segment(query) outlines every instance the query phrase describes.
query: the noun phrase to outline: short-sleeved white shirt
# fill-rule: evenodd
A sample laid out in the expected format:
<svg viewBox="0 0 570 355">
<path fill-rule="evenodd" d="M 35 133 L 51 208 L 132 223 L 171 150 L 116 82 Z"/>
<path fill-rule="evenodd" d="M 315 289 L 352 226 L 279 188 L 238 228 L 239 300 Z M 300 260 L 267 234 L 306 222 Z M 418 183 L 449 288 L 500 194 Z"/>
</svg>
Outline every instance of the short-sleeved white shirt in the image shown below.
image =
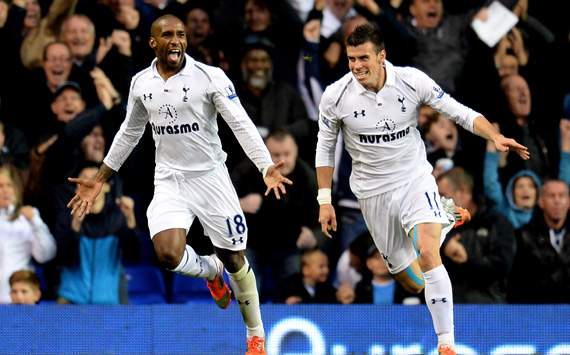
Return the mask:
<svg viewBox="0 0 570 355">
<path fill-rule="evenodd" d="M 144 132 L 146 123 L 150 122 L 156 149 L 156 162 L 155 177 L 160 178 L 173 170 L 182 172 L 187 176 L 199 176 L 212 170 L 226 160 L 226 154 L 222 149 L 216 118 L 218 111 L 228 124 L 248 156 L 260 170 L 272 163 L 270 155 L 257 130 L 240 103 L 232 83 L 221 69 L 201 64 L 185 54 L 185 63 L 182 70 L 165 81 L 158 73 L 155 59 L 149 67 L 134 76 L 131 83 L 126 118 L 120 128 L 104 161 L 110 168 L 116 171 L 120 168 Z"/>
<path fill-rule="evenodd" d="M 426 157 L 425 145 L 417 128 L 417 121 L 419 106 L 424 103 L 445 114 L 469 131 L 473 132 L 473 122 L 480 114 L 454 100 L 423 72 L 411 67 L 396 67 L 385 60 L 386 80 L 384 85 L 377 93 L 367 90 L 349 73 L 328 87 L 323 94 L 319 109 L 319 130 L 316 157 L 316 167 L 325 166 L 334 167 L 334 153 L 338 133 L 342 131 L 345 146 L 353 161 L 350 185 L 357 198 L 367 198 L 397 188 L 422 175 L 431 172 L 432 168 Z"/>
</svg>

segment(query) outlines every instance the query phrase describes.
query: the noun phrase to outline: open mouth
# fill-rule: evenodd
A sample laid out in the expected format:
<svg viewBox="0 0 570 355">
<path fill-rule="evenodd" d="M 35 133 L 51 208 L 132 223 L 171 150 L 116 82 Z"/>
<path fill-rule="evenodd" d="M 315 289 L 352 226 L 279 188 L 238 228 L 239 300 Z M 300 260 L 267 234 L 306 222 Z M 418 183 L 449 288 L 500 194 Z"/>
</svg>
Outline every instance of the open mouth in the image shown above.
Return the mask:
<svg viewBox="0 0 570 355">
<path fill-rule="evenodd" d="M 430 11 L 427 13 L 427 17 L 430 19 L 434 19 L 437 18 L 438 15 L 436 11 Z"/>
<path fill-rule="evenodd" d="M 454 139 L 452 138 L 454 138 L 452 133 L 450 133 L 446 135 L 445 138 L 446 139 L 450 141 Z"/>
<path fill-rule="evenodd" d="M 182 53 L 180 49 L 172 49 L 168 51 L 167 56 L 168 60 L 172 62 L 177 62 L 180 60 Z"/>
</svg>

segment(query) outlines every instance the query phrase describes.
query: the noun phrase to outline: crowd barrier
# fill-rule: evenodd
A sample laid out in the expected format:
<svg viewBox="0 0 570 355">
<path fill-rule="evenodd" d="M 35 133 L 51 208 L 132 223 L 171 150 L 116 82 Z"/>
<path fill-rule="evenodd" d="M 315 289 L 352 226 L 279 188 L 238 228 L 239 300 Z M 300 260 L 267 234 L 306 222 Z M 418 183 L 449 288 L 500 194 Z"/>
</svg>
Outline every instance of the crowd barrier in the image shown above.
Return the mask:
<svg viewBox="0 0 570 355">
<path fill-rule="evenodd" d="M 245 333 L 238 307 L 234 304 L 227 310 L 219 310 L 214 304 L 189 304 L 181 305 L 115 306 L 70 306 L 50 305 L 28 306 L 0 306 L 0 354 L 137 354 L 243 354 L 245 349 Z M 436 339 L 426 306 L 318 305 L 289 306 L 268 304 L 262 306 L 268 354 L 317 354 L 345 355 L 358 354 L 391 355 L 436 355 Z M 529 306 L 499 305 L 486 306 L 472 305 L 456 305 L 455 310 L 455 329 L 459 354 L 521 355 L 530 354 L 559 355 L 570 354 L 570 305 L 550 306 L 537 305 Z"/>
</svg>

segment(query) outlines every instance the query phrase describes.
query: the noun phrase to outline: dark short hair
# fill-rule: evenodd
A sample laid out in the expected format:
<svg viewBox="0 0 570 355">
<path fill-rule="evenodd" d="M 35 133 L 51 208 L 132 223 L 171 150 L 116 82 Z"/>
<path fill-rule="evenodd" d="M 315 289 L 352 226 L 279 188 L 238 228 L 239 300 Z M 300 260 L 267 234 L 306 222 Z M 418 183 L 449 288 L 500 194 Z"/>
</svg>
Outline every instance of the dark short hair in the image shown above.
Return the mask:
<svg viewBox="0 0 570 355">
<path fill-rule="evenodd" d="M 65 90 L 70 89 L 76 92 L 81 96 L 82 96 L 82 91 L 79 84 L 77 82 L 73 81 L 66 81 L 57 87 L 55 91 L 53 96 L 53 100 L 54 100 L 62 94 Z"/>
<path fill-rule="evenodd" d="M 351 34 L 347 37 L 346 41 L 346 45 L 354 47 L 361 45 L 367 42 L 371 42 L 376 48 L 378 53 L 385 48 L 384 39 L 383 35 L 377 26 L 372 24 L 363 24 L 356 27 Z"/>
<path fill-rule="evenodd" d="M 282 127 L 273 130 L 267 135 L 266 140 L 266 141 L 271 138 L 275 140 L 280 142 L 285 140 L 287 137 L 291 137 L 296 144 L 295 136 L 294 138 L 293 134 L 286 128 Z"/>
<path fill-rule="evenodd" d="M 40 288 L 40 283 L 39 279 L 36 274 L 32 271 L 28 270 L 18 270 L 20 271 L 16 271 L 10 276 L 9 281 L 10 286 L 18 282 L 22 282 L 30 285 L 35 288 L 39 290 Z"/>
</svg>

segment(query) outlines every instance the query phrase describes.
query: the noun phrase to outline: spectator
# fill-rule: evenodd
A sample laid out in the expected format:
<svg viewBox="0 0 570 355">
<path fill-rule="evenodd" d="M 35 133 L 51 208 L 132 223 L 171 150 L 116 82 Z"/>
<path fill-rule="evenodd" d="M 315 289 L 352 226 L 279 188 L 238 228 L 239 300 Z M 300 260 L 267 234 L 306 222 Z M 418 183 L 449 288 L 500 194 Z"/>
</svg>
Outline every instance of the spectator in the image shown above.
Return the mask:
<svg viewBox="0 0 570 355">
<path fill-rule="evenodd" d="M 545 143 L 546 136 L 551 136 L 552 133 L 545 134 L 545 132 L 550 131 L 553 127 L 547 119 L 536 117 L 531 114 L 532 102 L 531 93 L 528 85 L 525 79 L 519 75 L 511 75 L 502 79 L 501 86 L 507 102 L 509 110 L 509 115 L 506 120 L 500 122 L 501 129 L 507 134 L 528 147 L 531 159 L 524 161 L 515 158 L 514 155 L 509 155 L 506 170 L 503 175 L 509 177 L 523 169 L 529 169 L 535 172 L 540 178 L 549 175 L 551 167 L 549 163 L 549 152 L 553 148 Z"/>
<path fill-rule="evenodd" d="M 0 165 L 8 163 L 13 165 L 20 170 L 21 173 L 27 172 L 29 161 L 29 150 L 24 136 L 20 131 L 13 127 L 6 125 L 0 121 Z"/>
<path fill-rule="evenodd" d="M 131 259 L 136 259 L 138 246 L 137 237 L 135 232 L 136 224 L 133 199 L 125 196 L 115 199 L 108 193 L 112 190 L 109 184 L 105 183 L 102 192 L 95 201 L 90 214 L 83 217 L 74 216 L 65 218 L 58 218 L 56 233 L 59 248 L 58 259 L 62 264 L 61 282 L 58 294 L 58 303 L 89 304 L 120 304 L 119 292 L 122 274 L 121 258 L 125 255 Z M 93 178 L 97 172 L 99 164 L 86 162 L 78 175 L 83 178 Z"/>
<path fill-rule="evenodd" d="M 22 206 L 22 183 L 20 175 L 13 166 L 3 164 L 0 168 L 0 289 L 0 303 L 10 303 L 9 277 L 15 270 L 33 269 L 32 258 L 39 263 L 44 263 L 52 259 L 56 253 L 56 243 L 48 228 L 41 218 L 37 209 L 30 206 Z"/>
<path fill-rule="evenodd" d="M 565 182 L 558 180 L 549 180 L 544 182 L 539 200 L 540 212 L 536 214 L 532 220 L 517 233 L 518 248 L 509 282 L 508 301 L 514 303 L 570 303 L 570 229 L 568 225 L 568 211 L 570 207 L 570 197 L 568 187 Z"/>
<path fill-rule="evenodd" d="M 456 303 L 506 303 L 506 293 L 507 277 L 510 272 L 516 249 L 514 233 L 511 225 L 506 218 L 494 211 L 487 208 L 483 202 L 476 201 L 473 194 L 473 178 L 460 168 L 455 168 L 437 178 L 438 188 L 441 196 L 452 198 L 455 202 L 468 209 L 471 215 L 471 221 L 451 231 L 447 236 L 442 246 L 442 259 L 453 283 L 453 298 Z"/>
<path fill-rule="evenodd" d="M 487 143 L 487 150 L 484 162 L 483 178 L 484 192 L 486 198 L 493 202 L 499 213 L 506 217 L 515 229 L 517 229 L 527 224 L 531 219 L 538 200 L 538 193 L 541 185 L 541 181 L 537 174 L 530 170 L 525 169 L 518 172 L 509 179 L 508 183 L 504 189 L 501 185 L 498 172 L 499 170 L 501 155 L 492 144 Z"/>
<path fill-rule="evenodd" d="M 229 63 L 227 63 L 224 52 L 221 49 L 214 35 L 214 31 L 211 22 L 210 15 L 205 7 L 196 6 L 188 11 L 186 17 L 186 27 L 188 42 L 187 53 L 197 60 L 206 64 L 221 67 L 226 73 L 229 69 Z"/>
<path fill-rule="evenodd" d="M 280 170 L 281 174 L 291 180 L 301 182 L 290 187 L 285 195 L 279 200 L 263 199 L 263 195 L 266 190 L 265 184 L 257 178 L 259 172 L 248 160 L 235 169 L 232 175 L 240 200 L 240 204 L 246 215 L 247 224 L 249 229 L 247 257 L 254 270 L 262 296 L 264 300 L 271 299 L 273 292 L 271 285 L 279 284 L 286 277 L 299 272 L 300 256 L 303 249 L 314 248 L 317 244 L 320 234 L 317 215 L 317 205 L 313 199 L 317 192 L 315 174 L 308 164 L 298 157 L 298 149 L 292 134 L 282 128 L 273 132 L 266 138 L 266 144 L 274 162 L 282 161 L 286 162 Z M 276 229 L 274 228 L 283 218 L 287 218 L 287 223 Z M 266 236 L 269 230 L 273 230 L 271 239 Z"/>
<path fill-rule="evenodd" d="M 40 283 L 38 278 L 34 272 L 29 270 L 20 270 L 13 272 L 9 279 L 11 303 L 14 304 L 35 305 L 40 301 L 41 297 Z"/>
<path fill-rule="evenodd" d="M 314 151 L 309 144 L 309 127 L 310 123 L 302 100 L 294 89 L 288 83 L 274 79 L 273 73 L 274 65 L 272 54 L 273 48 L 271 43 L 265 42 L 259 42 L 248 45 L 244 52 L 241 65 L 243 81 L 237 90 L 241 103 L 263 138 L 267 138 L 268 133 L 279 128 L 286 128 L 292 133 L 300 148 L 301 157 L 310 162 L 314 159 Z M 237 148 L 238 143 L 231 133 L 224 133 L 227 138 L 236 148 L 229 150 L 241 152 L 241 149 Z M 237 162 L 242 161 L 244 157 L 243 153 L 235 156 L 229 165 L 233 167 Z"/>
<path fill-rule="evenodd" d="M 286 279 L 281 284 L 279 301 L 287 304 L 316 303 L 337 303 L 336 298 L 336 291 L 329 281 L 329 264 L 327 255 L 322 251 L 318 249 L 312 249 L 304 252 L 301 258 L 301 273 L 293 275 Z"/>
</svg>

